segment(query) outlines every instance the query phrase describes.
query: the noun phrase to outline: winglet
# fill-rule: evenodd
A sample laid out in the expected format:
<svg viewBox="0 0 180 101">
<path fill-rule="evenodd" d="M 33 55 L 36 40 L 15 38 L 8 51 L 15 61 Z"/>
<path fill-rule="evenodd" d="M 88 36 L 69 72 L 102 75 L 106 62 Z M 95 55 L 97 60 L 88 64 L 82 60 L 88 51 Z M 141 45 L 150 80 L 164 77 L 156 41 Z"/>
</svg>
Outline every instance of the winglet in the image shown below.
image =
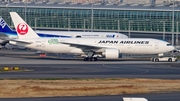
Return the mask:
<svg viewBox="0 0 180 101">
<path fill-rule="evenodd" d="M 15 12 L 10 12 L 10 15 L 13 22 L 16 30 L 18 34 L 19 39 L 28 38 L 38 38 L 39 36 L 35 33 L 37 32 L 34 32 L 32 28 Z"/>
</svg>

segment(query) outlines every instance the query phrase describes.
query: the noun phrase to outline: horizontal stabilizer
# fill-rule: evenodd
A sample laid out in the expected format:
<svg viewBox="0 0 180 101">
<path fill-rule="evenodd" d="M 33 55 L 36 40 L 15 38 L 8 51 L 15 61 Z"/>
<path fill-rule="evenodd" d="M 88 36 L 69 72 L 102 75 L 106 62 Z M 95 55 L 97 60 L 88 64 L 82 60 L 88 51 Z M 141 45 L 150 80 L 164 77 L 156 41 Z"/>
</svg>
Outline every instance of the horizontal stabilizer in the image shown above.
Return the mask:
<svg viewBox="0 0 180 101">
<path fill-rule="evenodd" d="M 23 40 L 11 39 L 7 37 L 0 37 L 1 40 L 10 41 L 21 43 L 28 44 L 32 44 L 32 42 L 28 42 Z"/>
</svg>

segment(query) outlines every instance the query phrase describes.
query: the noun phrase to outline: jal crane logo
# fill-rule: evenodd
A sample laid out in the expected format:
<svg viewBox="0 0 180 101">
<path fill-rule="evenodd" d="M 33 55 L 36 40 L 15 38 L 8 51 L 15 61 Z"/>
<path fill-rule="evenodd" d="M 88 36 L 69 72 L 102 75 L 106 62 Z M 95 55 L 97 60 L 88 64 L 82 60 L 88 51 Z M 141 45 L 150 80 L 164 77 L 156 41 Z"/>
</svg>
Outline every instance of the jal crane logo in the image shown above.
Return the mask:
<svg viewBox="0 0 180 101">
<path fill-rule="evenodd" d="M 21 35 L 25 35 L 28 31 L 28 27 L 27 24 L 23 23 L 19 23 L 21 24 L 18 24 L 17 28 L 17 32 Z"/>
</svg>

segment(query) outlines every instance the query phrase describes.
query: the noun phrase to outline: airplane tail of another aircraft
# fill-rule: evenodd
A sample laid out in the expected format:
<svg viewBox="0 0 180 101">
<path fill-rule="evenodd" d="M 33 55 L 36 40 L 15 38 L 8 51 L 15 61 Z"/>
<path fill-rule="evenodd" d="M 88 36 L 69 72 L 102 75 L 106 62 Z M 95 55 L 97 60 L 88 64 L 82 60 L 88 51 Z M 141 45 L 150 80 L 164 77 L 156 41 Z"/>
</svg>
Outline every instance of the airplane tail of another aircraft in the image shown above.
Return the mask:
<svg viewBox="0 0 180 101">
<path fill-rule="evenodd" d="M 19 39 L 28 38 L 38 38 L 39 37 L 35 31 L 20 17 L 16 12 L 10 12 L 10 15 L 13 22 L 18 35 Z"/>
<path fill-rule="evenodd" d="M 8 25 L 2 17 L 0 15 L 0 32 L 4 32 L 9 33 L 14 32 Z"/>
</svg>

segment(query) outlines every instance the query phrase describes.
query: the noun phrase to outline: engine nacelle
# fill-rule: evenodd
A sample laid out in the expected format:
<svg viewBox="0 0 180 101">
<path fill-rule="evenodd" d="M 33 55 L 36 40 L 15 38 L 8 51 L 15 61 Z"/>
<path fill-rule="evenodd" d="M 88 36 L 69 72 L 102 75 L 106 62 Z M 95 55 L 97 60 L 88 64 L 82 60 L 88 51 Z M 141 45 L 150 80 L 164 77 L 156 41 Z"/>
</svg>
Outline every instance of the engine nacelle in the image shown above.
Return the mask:
<svg viewBox="0 0 180 101">
<path fill-rule="evenodd" d="M 104 53 L 102 54 L 104 55 L 106 59 L 117 59 L 122 57 L 122 54 L 120 54 L 120 50 L 118 49 L 106 49 Z"/>
<path fill-rule="evenodd" d="M 3 40 L 0 39 L 0 44 L 2 45 L 6 45 L 4 44 L 9 43 L 9 41 Z"/>
</svg>

